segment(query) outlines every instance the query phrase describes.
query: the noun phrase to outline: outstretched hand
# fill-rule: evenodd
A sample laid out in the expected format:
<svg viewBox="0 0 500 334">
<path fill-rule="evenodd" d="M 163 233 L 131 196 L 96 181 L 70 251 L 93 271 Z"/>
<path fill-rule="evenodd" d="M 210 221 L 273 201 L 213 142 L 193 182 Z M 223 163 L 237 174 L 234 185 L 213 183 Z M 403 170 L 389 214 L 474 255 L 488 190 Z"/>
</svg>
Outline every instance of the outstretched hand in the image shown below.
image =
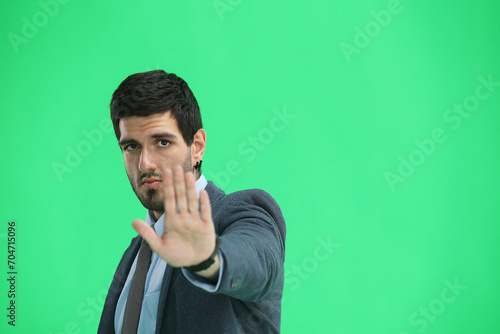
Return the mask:
<svg viewBox="0 0 500 334">
<path fill-rule="evenodd" d="M 141 220 L 135 219 L 132 224 L 135 230 L 147 241 L 151 248 L 155 252 L 169 264 L 174 267 L 184 267 L 197 265 L 208 259 L 214 250 L 216 242 L 216 236 L 213 222 L 209 197 L 205 190 L 200 191 L 198 200 L 193 172 L 184 173 L 182 167 L 178 166 L 172 170 L 165 169 L 163 175 L 163 182 L 165 201 L 164 206 L 165 210 L 164 229 L 163 233 L 160 237 L 148 224 Z M 196 274 L 213 279 L 218 272 L 219 262 L 217 255 L 214 264 L 209 268 Z"/>
</svg>

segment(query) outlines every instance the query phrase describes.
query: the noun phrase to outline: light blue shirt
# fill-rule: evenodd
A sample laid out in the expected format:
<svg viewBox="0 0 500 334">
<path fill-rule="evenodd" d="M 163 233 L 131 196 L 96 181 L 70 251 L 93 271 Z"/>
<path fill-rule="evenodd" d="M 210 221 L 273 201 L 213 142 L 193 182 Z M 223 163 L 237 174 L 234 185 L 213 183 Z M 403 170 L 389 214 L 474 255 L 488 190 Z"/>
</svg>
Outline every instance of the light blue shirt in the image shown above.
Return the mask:
<svg viewBox="0 0 500 334">
<path fill-rule="evenodd" d="M 155 332 L 160 291 L 164 274 L 167 264 L 157 253 L 153 252 L 150 266 L 147 275 L 145 285 L 145 291 L 143 299 L 138 331 L 138 333 L 153 333 Z M 126 302 L 137 263 L 137 254 L 132 265 L 126 281 L 118 301 L 115 313 L 115 329 L 116 333 L 121 334 Z M 218 282 L 214 285 L 209 283 L 201 277 L 189 272 L 183 268 L 181 269 L 186 278 L 193 284 L 209 292 L 214 292 L 218 290 L 222 276 L 223 264 L 223 259 L 219 250 L 220 265 Z M 150 225 L 154 225 L 155 232 L 160 236 L 163 234 L 165 213 L 162 215 L 156 223 L 153 211 L 149 210 L 145 221 Z M 198 196 L 200 191 L 204 189 L 208 183 L 205 177 L 202 174 L 195 184 Z"/>
</svg>

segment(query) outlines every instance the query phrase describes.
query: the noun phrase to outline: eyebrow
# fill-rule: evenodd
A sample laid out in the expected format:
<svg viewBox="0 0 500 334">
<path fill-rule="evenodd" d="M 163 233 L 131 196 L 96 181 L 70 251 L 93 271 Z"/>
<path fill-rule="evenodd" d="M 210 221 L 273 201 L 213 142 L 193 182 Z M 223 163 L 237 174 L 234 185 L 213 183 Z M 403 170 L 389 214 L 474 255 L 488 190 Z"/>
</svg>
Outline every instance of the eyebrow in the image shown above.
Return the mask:
<svg viewBox="0 0 500 334">
<path fill-rule="evenodd" d="M 149 139 L 157 139 L 164 138 L 172 140 L 177 140 L 178 138 L 178 136 L 168 132 L 163 132 L 161 133 L 156 133 L 149 136 Z M 122 147 L 125 145 L 133 143 L 137 143 L 138 142 L 134 139 L 130 138 L 125 138 L 119 141 L 119 146 Z"/>
</svg>

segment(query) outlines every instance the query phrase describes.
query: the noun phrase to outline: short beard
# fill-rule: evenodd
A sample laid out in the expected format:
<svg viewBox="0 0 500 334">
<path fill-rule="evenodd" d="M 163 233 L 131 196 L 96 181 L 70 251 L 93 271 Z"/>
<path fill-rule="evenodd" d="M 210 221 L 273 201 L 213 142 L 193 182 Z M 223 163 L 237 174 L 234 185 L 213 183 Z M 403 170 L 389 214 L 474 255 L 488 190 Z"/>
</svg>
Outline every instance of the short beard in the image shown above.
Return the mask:
<svg viewBox="0 0 500 334">
<path fill-rule="evenodd" d="M 140 173 L 136 181 L 134 183 L 128 174 L 127 175 L 134 192 L 140 201 L 143 206 L 147 209 L 159 212 L 165 212 L 164 201 L 165 203 L 165 198 L 160 195 L 157 189 L 148 189 L 145 196 L 141 195 L 138 190 L 138 186 L 144 178 L 152 177 L 157 178 L 163 180 L 162 174 L 152 173 Z M 194 169 L 192 165 L 192 159 L 189 151 L 183 166 L 184 173 L 190 171 L 194 172 Z M 160 186 L 163 187 L 163 184 Z"/>
</svg>

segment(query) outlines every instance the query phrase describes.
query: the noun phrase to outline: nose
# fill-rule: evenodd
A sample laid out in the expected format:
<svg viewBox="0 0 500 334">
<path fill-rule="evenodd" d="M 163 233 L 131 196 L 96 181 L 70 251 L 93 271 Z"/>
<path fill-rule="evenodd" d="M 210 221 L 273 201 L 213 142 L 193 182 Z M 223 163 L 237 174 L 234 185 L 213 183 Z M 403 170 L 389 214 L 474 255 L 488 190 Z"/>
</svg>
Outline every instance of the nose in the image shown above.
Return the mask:
<svg viewBox="0 0 500 334">
<path fill-rule="evenodd" d="M 154 155 L 151 151 L 150 153 L 146 148 L 143 148 L 140 155 L 139 160 L 139 170 L 144 173 L 147 172 L 151 172 L 155 170 L 156 166 L 154 162 Z"/>
</svg>

